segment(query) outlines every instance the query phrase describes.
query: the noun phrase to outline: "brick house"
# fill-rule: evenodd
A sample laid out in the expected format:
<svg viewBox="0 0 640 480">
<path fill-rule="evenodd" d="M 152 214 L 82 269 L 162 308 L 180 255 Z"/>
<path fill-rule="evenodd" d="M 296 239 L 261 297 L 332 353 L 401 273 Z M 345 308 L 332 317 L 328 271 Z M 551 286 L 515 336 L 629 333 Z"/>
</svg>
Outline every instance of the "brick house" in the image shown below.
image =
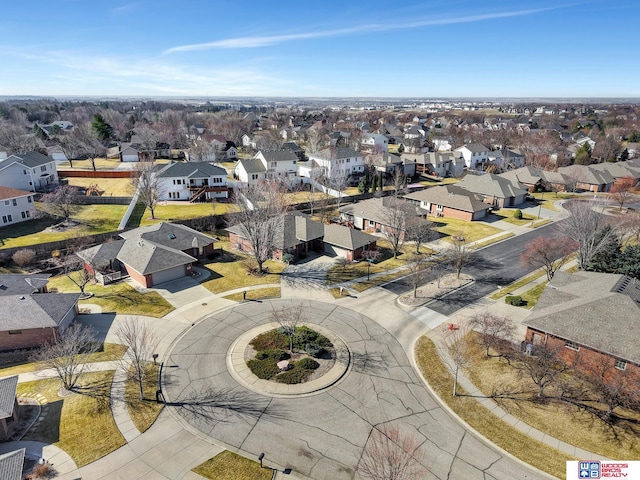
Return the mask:
<svg viewBox="0 0 640 480">
<path fill-rule="evenodd" d="M 502 208 L 516 206 L 522 204 L 525 200 L 529 190 L 522 188 L 518 182 L 514 182 L 508 179 L 495 174 L 489 174 L 477 175 L 467 174 L 457 186 L 475 194 L 481 198 L 486 203 L 496 208 Z"/>
<path fill-rule="evenodd" d="M 76 253 L 85 263 L 85 268 L 103 278 L 115 280 L 125 273 L 145 288 L 189 275 L 193 272 L 192 265 L 200 259 L 205 258 L 213 253 L 216 239 L 180 224 L 161 222 L 154 225 L 139 228 L 119 233 L 123 239 L 105 243 Z"/>
<path fill-rule="evenodd" d="M 4 441 L 8 439 L 11 427 L 14 423 L 19 421 L 20 414 L 19 407 L 16 395 L 17 391 L 18 376 L 15 375 L 10 377 L 0 378 L 0 441 Z"/>
<path fill-rule="evenodd" d="M 390 214 L 388 206 L 392 198 L 390 197 L 380 197 L 378 198 L 373 198 L 342 206 L 338 210 L 342 219 L 352 224 L 355 228 L 368 233 L 374 233 L 379 232 L 383 233 L 391 231 L 395 226 L 389 223 L 399 224 L 394 219 L 394 215 Z M 401 232 L 402 238 L 405 232 Z M 418 215 L 416 210 L 415 215 Z"/>
<path fill-rule="evenodd" d="M 298 212 L 290 212 L 282 216 L 272 257 L 281 261 L 284 254 L 289 254 L 297 258 L 304 258 L 311 252 L 323 252 L 333 256 L 338 256 L 352 261 L 362 257 L 364 251 L 370 249 L 376 249 L 376 237 L 348 227 L 339 225 L 326 225 L 312 220 L 305 214 Z M 235 225 L 227 229 L 231 246 L 242 252 L 251 253 L 252 247 L 246 231 L 242 225 Z"/>
<path fill-rule="evenodd" d="M 640 351 L 637 346 L 640 341 L 640 286 L 637 281 L 625 275 L 580 271 L 575 273 L 557 272 L 547 286 L 531 313 L 522 323 L 526 328 L 526 341 L 535 345 L 541 344 L 559 348 L 561 357 L 567 364 L 574 364 L 578 359 L 581 366 L 602 365 L 610 361 L 617 370 L 640 376 Z"/>
<path fill-rule="evenodd" d="M 429 188 L 405 195 L 404 198 L 420 207 L 426 214 L 437 217 L 454 218 L 470 221 L 483 219 L 487 214 L 490 208 L 488 204 L 484 202 L 473 193 L 454 185 L 444 185 Z"/>
</svg>

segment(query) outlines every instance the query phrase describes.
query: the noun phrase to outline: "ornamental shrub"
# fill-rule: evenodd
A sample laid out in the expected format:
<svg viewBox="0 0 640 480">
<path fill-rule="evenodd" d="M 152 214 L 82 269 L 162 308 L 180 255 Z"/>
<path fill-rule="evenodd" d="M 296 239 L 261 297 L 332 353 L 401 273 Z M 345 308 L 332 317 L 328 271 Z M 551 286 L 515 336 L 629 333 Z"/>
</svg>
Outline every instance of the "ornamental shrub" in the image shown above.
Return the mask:
<svg viewBox="0 0 640 480">
<path fill-rule="evenodd" d="M 309 377 L 313 370 L 308 370 L 294 366 L 293 368 L 276 376 L 276 381 L 287 384 L 296 384 L 303 383 Z"/>
<path fill-rule="evenodd" d="M 264 360 L 269 359 L 276 362 L 290 358 L 290 355 L 284 350 L 276 348 L 272 348 L 274 349 L 269 349 L 258 352 L 255 357 L 258 360 Z"/>
<path fill-rule="evenodd" d="M 319 363 L 311 358 L 306 357 L 297 362 L 296 366 L 302 369 L 311 370 L 316 370 L 320 365 Z"/>
<path fill-rule="evenodd" d="M 520 209 L 516 209 L 514 212 L 513 217 L 516 219 L 522 219 L 523 217 L 523 215 Z"/>
<path fill-rule="evenodd" d="M 306 344 L 304 349 L 307 354 L 315 358 L 317 358 L 321 356 L 325 353 L 325 349 L 320 345 L 316 342 L 311 342 Z"/>
<path fill-rule="evenodd" d="M 258 378 L 267 380 L 270 379 L 280 372 L 279 368 L 273 360 L 267 358 L 262 360 L 252 359 L 247 362 L 247 365 L 249 368 Z"/>
<path fill-rule="evenodd" d="M 515 306 L 525 306 L 527 302 L 523 300 L 521 296 L 513 296 L 509 295 L 505 297 L 505 302 L 508 304 Z"/>
</svg>

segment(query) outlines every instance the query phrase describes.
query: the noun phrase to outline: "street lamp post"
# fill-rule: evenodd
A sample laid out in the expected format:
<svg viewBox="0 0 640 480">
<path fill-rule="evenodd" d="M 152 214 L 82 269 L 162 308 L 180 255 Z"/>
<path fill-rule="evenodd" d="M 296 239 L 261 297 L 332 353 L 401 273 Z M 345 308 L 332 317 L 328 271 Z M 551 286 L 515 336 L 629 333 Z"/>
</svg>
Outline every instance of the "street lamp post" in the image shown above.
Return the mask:
<svg viewBox="0 0 640 480">
<path fill-rule="evenodd" d="M 258 458 L 260 462 L 260 468 L 263 468 L 263 459 L 265 455 L 264 453 L 260 453 L 258 457 Z"/>
<path fill-rule="evenodd" d="M 544 191 L 542 191 L 542 193 L 540 201 L 538 216 L 538 219 L 540 219 L 542 204 L 542 202 L 544 198 Z"/>
</svg>

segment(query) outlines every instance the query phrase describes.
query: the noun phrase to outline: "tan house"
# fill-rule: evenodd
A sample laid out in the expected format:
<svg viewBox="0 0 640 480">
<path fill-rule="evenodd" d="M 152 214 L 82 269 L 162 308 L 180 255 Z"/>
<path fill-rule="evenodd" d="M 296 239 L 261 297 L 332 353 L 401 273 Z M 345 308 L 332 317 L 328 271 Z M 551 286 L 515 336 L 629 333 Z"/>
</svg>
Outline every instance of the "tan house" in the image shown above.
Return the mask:
<svg viewBox="0 0 640 480">
<path fill-rule="evenodd" d="M 453 185 L 444 185 L 429 188 L 408 194 L 404 198 L 410 201 L 423 210 L 429 215 L 437 217 L 452 218 L 456 218 L 469 221 L 484 219 L 491 207 L 475 194 L 457 186 Z"/>
</svg>

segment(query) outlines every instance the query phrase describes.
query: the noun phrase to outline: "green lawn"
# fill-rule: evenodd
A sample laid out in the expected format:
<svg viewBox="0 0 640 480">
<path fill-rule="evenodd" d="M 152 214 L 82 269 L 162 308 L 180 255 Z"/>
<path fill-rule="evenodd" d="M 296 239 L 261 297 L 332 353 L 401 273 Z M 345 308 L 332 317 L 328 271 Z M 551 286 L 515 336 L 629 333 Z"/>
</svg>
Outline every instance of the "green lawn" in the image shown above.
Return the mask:
<svg viewBox="0 0 640 480">
<path fill-rule="evenodd" d="M 99 178 L 77 177 L 68 177 L 68 181 L 69 185 L 86 188 L 92 185 L 96 185 L 103 191 L 102 196 L 128 197 L 133 196 L 135 190 L 132 185 L 130 179 L 126 178 Z"/>
<path fill-rule="evenodd" d="M 492 211 L 492 215 L 495 215 L 500 220 L 505 221 L 512 224 L 522 226 L 530 224 L 533 221 L 538 219 L 538 217 L 524 213 L 522 213 L 522 218 L 518 219 L 514 217 L 514 213 L 516 209 L 506 208 L 508 209 L 504 209 L 496 210 Z"/>
<path fill-rule="evenodd" d="M 246 300 L 261 300 L 273 298 L 279 298 L 281 294 L 281 287 L 266 287 L 261 289 L 248 290 L 245 297 L 243 293 L 237 293 L 226 296 L 223 298 L 234 301 L 239 302 Z"/>
<path fill-rule="evenodd" d="M 548 282 L 546 281 L 540 284 L 539 284 L 520 295 L 526 302 L 525 308 L 530 309 L 534 307 L 544 290 Z"/>
<path fill-rule="evenodd" d="M 270 273 L 260 276 L 248 274 L 244 263 L 251 257 L 231 249 L 229 242 L 223 239 L 215 246 L 222 249 L 224 253 L 213 261 L 203 266 L 212 271 L 211 278 L 201 284 L 213 293 L 219 293 L 235 289 L 249 286 L 273 283 L 273 284 L 280 283 L 280 275 L 286 266 L 282 263 L 274 260 L 269 260 L 264 264 Z"/>
<path fill-rule="evenodd" d="M 102 307 L 103 312 L 114 312 L 120 314 L 143 315 L 160 318 L 173 310 L 173 306 L 155 291 L 140 292 L 123 281 L 105 286 L 98 284 L 88 284 L 84 291 L 94 293 L 94 297 L 79 302 L 80 308 L 84 304 L 96 304 Z M 65 276 L 61 275 L 50 279 L 48 285 L 50 291 L 54 289 L 60 292 L 79 292 L 79 288 Z"/>
<path fill-rule="evenodd" d="M 85 374 L 81 378 L 81 385 L 88 389 L 85 394 L 73 394 L 63 398 L 58 396 L 60 380 L 55 378 L 22 383 L 18 384 L 18 394 L 37 393 L 44 396 L 48 403 L 48 410 L 42 422 L 35 424 L 22 439 L 51 443 L 68 453 L 79 467 L 86 465 L 127 444 L 116 425 L 112 415 L 109 398 L 114 371 L 106 371 Z"/>
<path fill-rule="evenodd" d="M 184 220 L 215 215 L 224 215 L 224 214 L 239 211 L 235 204 L 229 203 L 215 202 L 215 210 L 211 202 L 191 203 L 185 201 L 178 204 L 159 204 L 155 210 L 155 219 L 151 219 L 151 213 L 147 208 L 142 215 L 140 226 L 146 226 L 163 221 L 167 222 L 179 220 Z"/>
<path fill-rule="evenodd" d="M 502 288 L 497 292 L 491 295 L 490 298 L 497 300 L 508 294 L 515 291 L 540 277 L 545 275 L 545 272 L 542 270 L 538 270 Z"/>
<path fill-rule="evenodd" d="M 462 236 L 466 242 L 472 242 L 480 240 L 489 236 L 503 232 L 504 231 L 482 222 L 472 222 L 454 218 L 430 217 L 429 219 L 434 222 L 436 226 L 435 230 L 439 232 L 446 238 L 443 239 L 448 241 L 451 236 Z"/>
<path fill-rule="evenodd" d="M 456 178 L 452 177 L 445 178 L 441 180 L 434 180 L 422 177 L 421 178 L 418 182 L 422 185 L 429 186 L 434 186 L 451 184 L 458 183 L 460 180 Z"/>
<path fill-rule="evenodd" d="M 554 211 L 559 211 L 554 204 L 555 201 L 573 198 L 579 195 L 571 193 L 565 193 L 543 192 L 538 192 L 532 194 L 536 199 L 539 205 L 541 204 L 542 208 Z"/>
<path fill-rule="evenodd" d="M 119 224 L 126 210 L 127 205 L 86 205 L 79 208 L 78 212 L 72 215 L 72 219 L 80 222 L 78 226 L 59 232 L 55 231 L 49 232 L 43 231 L 48 227 L 60 222 L 60 219 L 38 218 L 6 227 L 0 228 L 0 237 L 3 241 L 6 248 L 27 246 L 41 243 L 50 242 L 107 232 L 116 231 Z"/>
<path fill-rule="evenodd" d="M 271 480 L 273 473 L 272 468 L 259 468 L 261 464 L 226 450 L 194 468 L 192 471 L 208 479 L 215 480 Z"/>
</svg>

